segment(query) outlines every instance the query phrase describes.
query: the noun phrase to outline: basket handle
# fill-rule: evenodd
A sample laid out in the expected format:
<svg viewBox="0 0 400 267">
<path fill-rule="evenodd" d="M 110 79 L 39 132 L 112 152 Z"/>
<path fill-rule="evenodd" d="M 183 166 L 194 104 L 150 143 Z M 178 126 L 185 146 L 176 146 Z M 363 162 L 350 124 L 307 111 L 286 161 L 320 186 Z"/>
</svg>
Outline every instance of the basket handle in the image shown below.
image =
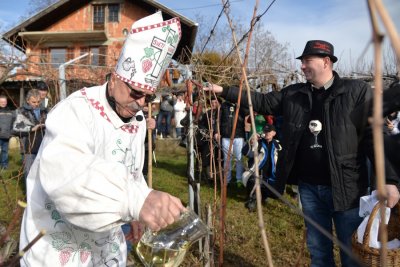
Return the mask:
<svg viewBox="0 0 400 267">
<path fill-rule="evenodd" d="M 371 226 L 372 228 L 372 223 L 377 214 L 379 210 L 380 203 L 378 202 L 374 207 L 369 217 L 365 231 L 363 237 L 363 242 L 362 244 L 364 248 L 370 247 L 369 246 L 370 236 Z M 398 215 L 400 215 L 400 203 L 398 202 L 395 206 L 397 209 Z"/>
<path fill-rule="evenodd" d="M 365 231 L 363 237 L 363 242 L 362 244 L 365 249 L 369 247 L 370 236 L 371 226 L 372 228 L 372 223 L 377 214 L 379 210 L 380 203 L 378 202 L 374 207 L 369 217 Z"/>
</svg>

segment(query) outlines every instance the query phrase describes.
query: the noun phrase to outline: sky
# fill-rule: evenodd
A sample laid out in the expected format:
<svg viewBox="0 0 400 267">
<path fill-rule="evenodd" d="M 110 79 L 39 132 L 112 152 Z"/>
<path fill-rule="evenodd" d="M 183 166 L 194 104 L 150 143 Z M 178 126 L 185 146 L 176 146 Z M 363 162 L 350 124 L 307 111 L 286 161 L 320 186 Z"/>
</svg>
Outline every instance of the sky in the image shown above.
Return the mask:
<svg viewBox="0 0 400 267">
<path fill-rule="evenodd" d="M 281 44 L 289 43 L 289 52 L 295 58 L 301 54 L 307 41 L 319 39 L 331 42 L 335 49 L 335 54 L 344 65 L 356 64 L 358 60 L 367 57 L 372 59 L 373 46 L 369 45 L 367 54 L 361 57 L 372 37 L 372 29 L 366 0 L 276 0 L 262 18 L 262 23 Z M 160 0 L 160 2 L 190 18 L 196 13 L 203 14 L 210 17 L 213 26 L 221 9 L 222 5 L 220 0 L 175 1 L 169 0 Z M 232 18 L 242 20 L 249 25 L 253 12 L 255 1 L 247 0 L 232 0 L 231 7 Z M 400 0 L 383 0 L 384 5 L 390 14 L 398 32 L 400 32 Z M 262 13 L 273 1 L 259 0 L 258 14 Z M 209 6 L 207 5 L 220 4 L 217 6 Z M 385 39 L 389 40 L 388 35 Z"/>
<path fill-rule="evenodd" d="M 331 42 L 334 46 L 336 55 L 343 64 L 354 64 L 370 42 L 372 34 L 371 24 L 366 0 L 276 0 L 268 11 L 262 18 L 262 23 L 281 44 L 289 43 L 289 53 L 296 57 L 302 54 L 305 44 L 309 40 L 321 39 Z M 195 21 L 196 14 L 206 17 L 210 25 L 214 25 L 221 10 L 222 4 L 220 0 L 199 0 L 193 1 L 171 0 L 158 0 L 164 5 Z M 14 25 L 20 17 L 28 12 L 29 0 L 18 0 L 12 1 L 0 0 L 0 24 L 7 26 Z M 231 0 L 231 13 L 233 19 L 242 21 L 245 25 L 249 25 L 253 12 L 255 1 L 247 0 Z M 398 32 L 400 31 L 400 0 L 382 0 L 394 23 Z M 259 0 L 258 15 L 262 12 L 274 1 L 270 0 Z M 368 53 L 364 57 L 372 57 L 373 46 L 369 45 Z M 225 23 L 226 19 L 224 14 L 219 23 Z M 384 34 L 384 27 L 379 27 Z M 198 25 L 201 27 L 206 25 Z"/>
</svg>

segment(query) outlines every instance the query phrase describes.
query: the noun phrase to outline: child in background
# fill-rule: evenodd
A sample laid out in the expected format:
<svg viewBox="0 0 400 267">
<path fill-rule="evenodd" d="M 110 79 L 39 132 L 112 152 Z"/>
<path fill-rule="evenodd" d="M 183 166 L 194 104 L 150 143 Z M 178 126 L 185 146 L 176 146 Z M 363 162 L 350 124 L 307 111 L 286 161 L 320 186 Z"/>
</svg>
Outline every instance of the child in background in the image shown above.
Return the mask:
<svg viewBox="0 0 400 267">
<path fill-rule="evenodd" d="M 278 140 L 275 140 L 276 130 L 272 124 L 267 124 L 263 127 L 262 134 L 258 136 L 258 152 L 260 177 L 262 177 L 261 190 L 263 203 L 267 198 L 267 188 L 263 183 L 273 184 L 276 180 L 276 164 L 278 157 L 278 153 L 282 148 Z M 248 196 L 245 206 L 252 212 L 256 210 L 255 178 L 254 154 L 252 148 L 252 138 L 249 142 L 244 146 L 242 150 L 243 155 L 247 156 L 252 164 L 249 165 L 250 169 L 243 173 L 242 180 L 247 190 Z"/>
</svg>

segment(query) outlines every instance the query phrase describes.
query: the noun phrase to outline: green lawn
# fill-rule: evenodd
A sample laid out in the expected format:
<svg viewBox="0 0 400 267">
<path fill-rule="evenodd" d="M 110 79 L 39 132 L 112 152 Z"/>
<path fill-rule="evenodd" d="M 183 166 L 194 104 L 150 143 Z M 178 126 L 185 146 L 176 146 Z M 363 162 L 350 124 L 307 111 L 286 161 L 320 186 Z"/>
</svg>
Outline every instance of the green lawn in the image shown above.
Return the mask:
<svg viewBox="0 0 400 267">
<path fill-rule="evenodd" d="M 266 266 L 267 262 L 258 225 L 258 218 L 256 213 L 249 213 L 244 204 L 246 196 L 245 189 L 229 188 L 227 203 L 227 219 L 225 223 L 226 238 L 224 252 L 224 266 Z M 299 257 L 302 263 L 298 266 L 307 266 L 309 262 L 308 254 L 302 248 L 304 241 L 303 235 L 304 229 L 303 219 L 297 215 L 281 202 L 276 200 L 268 200 L 267 204 L 263 206 L 264 221 L 273 259 L 274 266 L 294 266 Z M 158 165 L 153 168 L 153 185 L 155 189 L 166 191 L 180 198 L 183 202 L 188 203 L 188 188 L 186 174 L 187 159 L 185 150 L 170 142 L 166 145 L 158 141 L 156 153 Z M 214 187 L 209 185 L 201 185 L 201 196 L 202 210 L 204 211 L 208 205 L 212 207 L 215 200 L 217 205 L 215 234 L 216 242 L 214 260 L 218 262 L 219 244 L 219 219 L 220 191 L 217 187 L 217 199 L 214 198 Z M 189 256 L 186 262 L 186 266 L 193 266 L 196 260 L 191 261 Z M 293 205 L 297 201 L 286 196 Z"/>
<path fill-rule="evenodd" d="M 1 182 L 0 191 L 0 222 L 2 225 L 11 220 L 14 211 L 17 205 L 17 201 L 21 200 L 25 201 L 25 197 L 24 192 L 25 185 L 23 181 L 23 178 L 21 166 L 21 156 L 18 149 L 11 149 L 9 153 L 9 168 L 5 170 L 1 169 L 0 172 L 0 184 Z"/>
</svg>

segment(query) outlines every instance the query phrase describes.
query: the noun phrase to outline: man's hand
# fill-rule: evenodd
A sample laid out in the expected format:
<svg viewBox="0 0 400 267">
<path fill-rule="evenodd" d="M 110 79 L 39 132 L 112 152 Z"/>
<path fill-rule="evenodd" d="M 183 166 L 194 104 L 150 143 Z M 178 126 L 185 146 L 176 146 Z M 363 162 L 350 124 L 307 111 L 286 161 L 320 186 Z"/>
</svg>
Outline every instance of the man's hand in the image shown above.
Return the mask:
<svg viewBox="0 0 400 267">
<path fill-rule="evenodd" d="M 203 87 L 203 90 L 206 91 L 212 91 L 217 94 L 218 94 L 222 93 L 223 89 L 224 88 L 220 86 L 215 84 L 208 83 L 206 87 Z"/>
<path fill-rule="evenodd" d="M 138 221 L 132 221 L 130 222 L 131 230 L 125 237 L 127 241 L 130 241 L 135 244 L 136 243 L 140 240 L 144 232 L 145 228 L 144 224 L 143 224 Z"/>
<path fill-rule="evenodd" d="M 146 118 L 146 122 L 147 128 L 148 129 L 154 130 L 156 125 L 156 122 L 154 118 Z"/>
<path fill-rule="evenodd" d="M 186 210 L 179 199 L 167 193 L 155 190 L 153 190 L 147 197 L 140 211 L 139 216 L 139 221 L 143 223 L 153 231 L 158 231 L 163 228 L 173 223 L 179 219 L 181 212 Z"/>
<path fill-rule="evenodd" d="M 386 124 L 388 128 L 389 131 L 393 131 L 394 127 L 394 125 L 391 120 L 390 121 L 387 117 L 386 119 Z"/>
<path fill-rule="evenodd" d="M 386 184 L 385 187 L 387 195 L 387 206 L 391 208 L 392 208 L 396 205 L 400 198 L 400 195 L 396 185 Z"/>
<path fill-rule="evenodd" d="M 35 125 L 35 126 L 31 128 L 31 131 L 36 131 L 40 128 L 44 127 L 46 125 L 44 124 L 39 124 Z"/>
</svg>

